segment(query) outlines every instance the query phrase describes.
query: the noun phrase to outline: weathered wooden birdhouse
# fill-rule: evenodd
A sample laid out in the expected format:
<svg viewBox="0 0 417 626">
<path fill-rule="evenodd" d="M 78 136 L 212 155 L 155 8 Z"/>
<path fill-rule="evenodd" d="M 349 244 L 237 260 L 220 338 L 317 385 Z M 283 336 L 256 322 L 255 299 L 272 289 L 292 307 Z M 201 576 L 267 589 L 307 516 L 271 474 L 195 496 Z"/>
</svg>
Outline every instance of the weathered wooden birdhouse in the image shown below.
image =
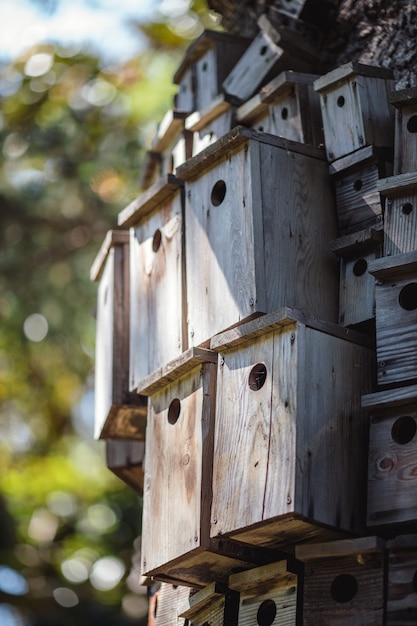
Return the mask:
<svg viewBox="0 0 417 626">
<path fill-rule="evenodd" d="M 182 62 L 174 75 L 174 83 L 180 87 L 175 99 L 175 108 L 189 113 L 203 109 L 211 103 L 222 91 L 222 83 L 249 45 L 250 39 L 222 32 L 206 30 L 188 49 Z"/>
<path fill-rule="evenodd" d="M 303 569 L 302 564 L 294 559 L 280 561 L 239 573 L 234 574 L 229 577 L 229 587 L 239 593 L 239 607 L 238 626 L 243 626 L 251 624 L 277 626 L 284 624 L 288 626 L 299 626 L 303 625 L 302 616 L 302 576 Z"/>
<path fill-rule="evenodd" d="M 154 612 L 154 620 L 149 622 L 149 626 L 153 625 L 158 626 L 184 626 L 185 620 L 180 617 L 181 613 L 187 609 L 189 605 L 189 601 L 190 591 L 189 587 L 180 586 L 169 583 L 161 583 L 161 587 L 157 593 L 157 597 Z"/>
<path fill-rule="evenodd" d="M 396 524 L 415 524 L 417 520 L 417 508 L 415 502 L 417 483 L 417 385 L 410 386 L 384 391 L 364 396 L 362 403 L 364 408 L 368 411 L 370 420 L 369 445 L 367 523 L 368 527 L 385 526 Z"/>
<path fill-rule="evenodd" d="M 394 175 L 410 173 L 417 171 L 417 144 L 416 140 L 417 136 L 417 87 L 391 92 L 390 103 L 397 109 L 395 117 L 395 141 L 394 148 L 395 158 Z"/>
<path fill-rule="evenodd" d="M 372 390 L 374 353 L 364 342 L 370 341 L 363 336 L 335 325 L 308 319 L 293 310 L 283 309 L 220 334 L 212 339 L 211 347 L 219 353 L 217 388 L 214 467 L 213 472 L 213 501 L 211 515 L 211 533 L 213 537 L 219 535 L 262 546 L 288 547 L 296 542 L 339 535 L 346 531 L 356 532 L 363 528 L 365 515 L 365 493 L 367 450 L 366 426 L 360 406 L 362 394 Z"/>
<path fill-rule="evenodd" d="M 392 71 L 378 67 L 351 62 L 336 69 L 316 80 L 314 84 L 316 90 L 320 94 L 326 150 L 329 161 L 333 161 L 366 146 L 382 147 L 384 148 L 393 146 L 394 134 L 394 122 L 393 109 L 389 102 L 388 95 L 391 91 Z"/>
<path fill-rule="evenodd" d="M 329 241 L 335 237 L 336 229 L 334 206 L 328 179 L 327 167 L 320 150 L 238 126 L 217 142 L 178 168 L 178 176 L 185 180 L 185 204 L 188 327 L 189 345 L 200 345 L 217 333 L 248 318 L 286 306 L 297 308 L 320 319 L 337 320 L 338 278 L 337 261 L 329 249 Z"/>
<path fill-rule="evenodd" d="M 378 225 L 382 228 L 383 218 L 383 208 L 379 191 L 377 186 L 380 178 L 387 176 L 392 172 L 392 150 L 378 150 L 371 146 L 367 146 L 332 163 L 329 170 L 335 190 L 338 227 L 339 235 L 342 236 L 369 228 Z"/>
<path fill-rule="evenodd" d="M 408 384 L 417 378 L 417 251 L 388 257 L 383 257 L 374 261 L 369 264 L 369 271 L 376 279 L 375 295 L 376 299 L 376 331 L 377 353 L 377 383 L 382 386 Z"/>
<path fill-rule="evenodd" d="M 384 584 L 386 568 L 385 563 L 384 544 L 378 537 L 365 537 L 361 538 L 331 542 L 324 544 L 296 546 L 296 557 L 305 563 L 304 594 L 304 626 L 315 626 L 319 624 L 337 624 L 337 626 L 379 626 L 385 623 L 385 607 Z"/>
<path fill-rule="evenodd" d="M 383 179 L 378 182 L 378 190 L 385 199 L 385 209 L 384 228 L 385 232 L 384 251 L 384 256 L 390 256 L 417 250 L 417 172 L 414 173 L 404 174 Z"/>
<path fill-rule="evenodd" d="M 388 552 L 387 609 L 387 626 L 396 626 L 400 624 L 403 626 L 413 626 L 417 621 L 417 535 L 403 535 L 387 542 Z"/>
<path fill-rule="evenodd" d="M 340 258 L 339 322 L 342 326 L 354 328 L 362 332 L 375 332 L 375 279 L 368 271 L 369 263 L 382 256 L 383 240 L 383 231 L 379 224 L 379 228 L 371 228 L 339 238 L 330 243 L 331 250 Z"/>
<path fill-rule="evenodd" d="M 208 146 L 214 143 L 224 135 L 231 130 L 233 117 L 234 113 L 231 104 L 225 100 L 224 95 L 220 94 L 217 98 L 201 111 L 196 111 L 186 118 L 185 123 L 186 131 L 192 135 L 192 157 L 199 153 Z"/>
<path fill-rule="evenodd" d="M 130 228 L 130 382 L 130 389 L 135 390 L 139 382 L 155 370 L 183 352 L 186 346 L 186 337 L 183 326 L 185 317 L 183 301 L 183 202 L 182 183 L 170 174 L 162 178 L 119 214 L 119 224 Z"/>
<path fill-rule="evenodd" d="M 214 582 L 189 597 L 189 601 L 190 607 L 182 613 L 181 617 L 186 618 L 188 624 L 195 626 L 223 626 L 227 624 L 229 626 L 237 626 L 238 622 L 239 594 L 231 590 L 225 585 Z"/>
<path fill-rule="evenodd" d="M 143 465 L 144 459 L 145 445 L 144 441 L 130 440 L 108 439 L 106 442 L 106 466 L 125 483 L 131 487 L 140 494 L 143 494 L 144 474 L 144 469 Z"/>
<path fill-rule="evenodd" d="M 312 74 L 299 73 L 291 71 L 284 71 L 262 88 L 260 92 L 238 108 L 236 115 L 236 119 L 238 123 L 251 127 L 258 131 L 265 132 L 298 142 L 318 146 L 324 142 L 319 97 L 313 87 L 313 83 L 317 76 Z"/>
<path fill-rule="evenodd" d="M 91 269 L 90 276 L 93 281 L 98 281 L 95 370 L 95 438 L 121 437 L 142 439 L 145 435 L 146 421 L 146 400 L 137 395 L 129 393 L 129 333 L 130 329 L 129 314 L 129 233 L 125 230 L 113 230 L 108 232 Z"/>
</svg>

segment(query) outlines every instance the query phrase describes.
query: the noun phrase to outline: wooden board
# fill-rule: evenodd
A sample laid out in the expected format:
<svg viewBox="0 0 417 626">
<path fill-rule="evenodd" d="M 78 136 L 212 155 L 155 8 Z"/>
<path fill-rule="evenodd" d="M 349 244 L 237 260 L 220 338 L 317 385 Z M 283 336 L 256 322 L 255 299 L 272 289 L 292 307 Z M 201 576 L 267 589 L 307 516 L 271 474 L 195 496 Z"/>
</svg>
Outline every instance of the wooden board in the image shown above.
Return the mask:
<svg viewBox="0 0 417 626">
<path fill-rule="evenodd" d="M 195 626 L 203 626 L 209 624 L 212 626 L 222 626 L 225 624 L 237 624 L 238 608 L 238 594 L 232 591 L 224 585 L 213 583 L 194 594 L 190 598 L 190 608 L 181 615 Z"/>
<path fill-rule="evenodd" d="M 155 626 L 180 626 L 185 624 L 185 620 L 180 618 L 180 614 L 189 606 L 190 588 L 166 583 L 162 583 L 159 591 L 157 597 L 155 621 Z"/>
<path fill-rule="evenodd" d="M 125 483 L 131 487 L 141 495 L 143 494 L 144 474 L 143 463 L 144 459 L 145 445 L 144 441 L 137 441 L 108 439 L 106 442 L 106 466 Z"/>
<path fill-rule="evenodd" d="M 405 174 L 384 179 L 379 186 L 380 192 L 386 197 L 384 255 L 389 256 L 405 253 L 417 250 L 417 177 L 415 173 L 410 174 Z"/>
<path fill-rule="evenodd" d="M 417 548 L 404 547 L 402 548 L 391 548 L 388 552 L 388 572 L 387 595 L 387 626 L 393 626 L 397 625 L 406 626 L 415 624 L 417 619 L 417 594 L 415 588 L 415 574 L 417 570 Z"/>
<path fill-rule="evenodd" d="M 416 88 L 411 88 L 393 92 L 390 97 L 390 101 L 397 110 L 395 118 L 395 144 L 394 148 L 395 154 L 395 165 L 394 174 L 403 174 L 415 171 L 417 155 L 416 150 L 416 140 L 417 105 Z"/>
</svg>

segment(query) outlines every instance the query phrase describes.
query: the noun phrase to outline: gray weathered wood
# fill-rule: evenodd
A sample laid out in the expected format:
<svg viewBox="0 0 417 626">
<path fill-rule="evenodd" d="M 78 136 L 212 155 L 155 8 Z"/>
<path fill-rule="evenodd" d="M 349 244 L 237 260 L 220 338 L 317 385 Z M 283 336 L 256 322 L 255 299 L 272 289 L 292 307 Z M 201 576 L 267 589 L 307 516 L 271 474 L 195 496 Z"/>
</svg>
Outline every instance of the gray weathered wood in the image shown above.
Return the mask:
<svg viewBox="0 0 417 626">
<path fill-rule="evenodd" d="M 133 201 L 124 209 L 118 214 L 118 225 L 125 228 L 136 225 L 140 221 L 147 215 L 162 205 L 167 200 L 171 198 L 183 186 L 182 181 L 171 174 L 166 174 L 142 194 Z"/>
<path fill-rule="evenodd" d="M 190 589 L 187 587 L 175 585 L 168 583 L 162 583 L 159 591 L 157 597 L 155 621 L 155 626 L 181 626 L 185 624 L 185 620 L 180 617 L 180 614 L 187 608 L 189 603 Z"/>
<path fill-rule="evenodd" d="M 388 549 L 388 570 L 387 593 L 387 626 L 412 626 L 416 623 L 417 615 L 417 595 L 415 589 L 415 574 L 417 570 L 417 550 L 415 546 L 414 547 L 392 548 Z"/>
<path fill-rule="evenodd" d="M 378 188 L 381 194 L 386 198 L 385 207 L 385 231 L 384 254 L 386 256 L 396 255 L 402 253 L 406 253 L 417 249 L 417 174 L 413 172 L 390 177 L 379 181 Z"/>
<path fill-rule="evenodd" d="M 395 118 L 395 142 L 394 146 L 395 158 L 395 165 L 394 174 L 404 174 L 410 172 L 414 172 L 417 168 L 416 126 L 417 122 L 417 88 L 413 88 L 396 91 L 391 94 L 390 101 L 397 110 Z"/>
<path fill-rule="evenodd" d="M 233 117 L 233 111 L 231 105 L 224 99 L 224 95 L 220 94 L 212 103 L 200 111 L 196 111 L 187 118 L 185 123 L 187 132 L 192 133 L 192 156 L 198 154 L 205 148 L 215 142 L 231 130 Z"/>
<path fill-rule="evenodd" d="M 362 407 L 368 409 L 375 409 L 389 407 L 395 407 L 417 401 L 417 385 L 409 385 L 409 386 L 392 389 L 390 389 L 369 394 L 362 397 Z"/>
</svg>

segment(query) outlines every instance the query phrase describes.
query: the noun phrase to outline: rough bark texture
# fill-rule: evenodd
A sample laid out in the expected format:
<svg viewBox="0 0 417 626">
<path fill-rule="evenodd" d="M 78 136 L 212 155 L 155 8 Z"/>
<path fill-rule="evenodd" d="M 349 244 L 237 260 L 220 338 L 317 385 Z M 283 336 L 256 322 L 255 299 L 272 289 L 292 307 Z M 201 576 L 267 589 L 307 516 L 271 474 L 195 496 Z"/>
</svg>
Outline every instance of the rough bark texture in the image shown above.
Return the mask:
<svg viewBox="0 0 417 626">
<path fill-rule="evenodd" d="M 253 36 L 259 31 L 257 20 L 263 14 L 291 28 L 302 25 L 311 30 L 320 59 L 316 71 L 322 74 L 348 61 L 356 61 L 381 66 L 393 70 L 397 89 L 417 86 L 417 8 L 415 0 L 307 0 L 297 25 L 295 20 L 290 20 L 277 11 L 280 4 L 279 0 L 209 0 L 209 6 L 223 16 L 223 26 L 230 32 Z"/>
</svg>

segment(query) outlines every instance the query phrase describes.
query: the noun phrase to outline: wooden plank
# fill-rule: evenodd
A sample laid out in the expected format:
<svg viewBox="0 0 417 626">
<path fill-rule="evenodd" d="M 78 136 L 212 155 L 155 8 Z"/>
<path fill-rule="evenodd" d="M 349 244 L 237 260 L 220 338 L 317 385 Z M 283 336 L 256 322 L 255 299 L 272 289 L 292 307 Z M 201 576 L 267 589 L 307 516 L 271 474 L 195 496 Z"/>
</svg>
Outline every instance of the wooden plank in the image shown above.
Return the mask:
<svg viewBox="0 0 417 626">
<path fill-rule="evenodd" d="M 238 107 L 236 113 L 236 119 L 239 124 L 249 125 L 260 117 L 267 115 L 269 108 L 267 104 L 262 101 L 260 92 L 258 93 Z"/>
<path fill-rule="evenodd" d="M 311 86 L 318 77 L 316 74 L 314 74 L 295 72 L 291 70 L 287 70 L 282 72 L 267 84 L 262 87 L 260 94 L 261 101 L 266 104 L 274 104 L 276 101 L 288 96 L 292 93 L 294 86 L 299 85 Z"/>
<path fill-rule="evenodd" d="M 213 626 L 223 626 L 224 621 L 225 604 L 227 594 L 230 598 L 231 593 L 229 589 L 224 585 L 214 582 L 190 596 L 190 607 L 180 615 L 198 626 L 208 622 Z"/>
<path fill-rule="evenodd" d="M 402 254 L 400 254 L 390 257 L 383 257 L 372 262 L 369 267 L 369 272 L 374 275 L 378 279 L 386 279 L 397 278 L 417 271 L 417 251 L 413 251 Z"/>
<path fill-rule="evenodd" d="M 378 181 L 377 186 L 378 191 L 383 195 L 390 196 L 393 192 L 396 193 L 404 191 L 414 190 L 417 185 L 417 173 L 413 172 L 410 172 L 402 174 L 385 178 Z"/>
<path fill-rule="evenodd" d="M 393 407 L 410 404 L 417 401 L 417 385 L 409 385 L 409 386 L 381 391 L 362 396 L 362 407 L 371 410 Z"/>
<path fill-rule="evenodd" d="M 302 565 L 293 559 L 290 561 L 284 560 L 266 565 L 253 569 L 231 575 L 229 579 L 229 587 L 240 592 L 252 592 L 252 595 L 260 595 L 264 589 L 265 585 L 278 586 L 282 585 L 285 579 L 288 577 L 294 580 L 294 575 L 302 574 Z"/>
<path fill-rule="evenodd" d="M 349 256 L 363 250 L 369 250 L 370 248 L 377 247 L 383 242 L 384 232 L 382 224 L 378 224 L 373 227 L 352 233 L 349 234 L 334 240 L 330 242 L 330 249 L 338 256 Z"/>
<path fill-rule="evenodd" d="M 145 445 L 144 441 L 137 441 L 108 439 L 106 442 L 106 466 L 125 483 L 141 495 L 143 494 L 144 474 L 143 463 L 144 459 Z"/>
<path fill-rule="evenodd" d="M 331 176 L 344 175 L 348 170 L 360 168 L 364 165 L 370 162 L 377 162 L 384 163 L 393 161 L 393 152 L 392 148 L 377 147 L 373 145 L 369 145 L 332 162 L 329 166 L 329 172 Z"/>
<path fill-rule="evenodd" d="M 368 537 L 364 537 L 348 539 L 317 544 L 305 544 L 295 547 L 296 558 L 302 561 L 306 561 L 310 562 L 316 559 L 330 559 L 336 557 L 342 557 L 357 554 L 365 554 L 378 552 L 380 553 L 384 552 L 385 544 L 383 540 L 375 535 Z"/>
<path fill-rule="evenodd" d="M 158 593 L 156 607 L 155 626 L 177 626 L 184 625 L 186 621 L 179 616 L 189 604 L 190 589 L 187 587 L 180 586 L 167 583 L 162 583 Z"/>
<path fill-rule="evenodd" d="M 90 280 L 94 281 L 98 281 L 101 277 L 104 270 L 106 260 L 111 248 L 117 245 L 121 245 L 128 244 L 129 240 L 129 230 L 109 230 L 107 233 L 103 242 L 90 269 Z"/>
<path fill-rule="evenodd" d="M 372 65 L 368 65 L 356 62 L 349 62 L 324 75 L 317 79 L 314 83 L 315 90 L 320 93 L 332 88 L 340 82 L 344 82 L 352 77 L 357 75 L 393 80 L 394 76 L 391 70 Z"/>
<path fill-rule="evenodd" d="M 153 185 L 121 211 L 118 216 L 118 225 L 126 227 L 134 226 L 139 223 L 142 219 L 170 198 L 183 186 L 182 181 L 177 179 L 173 174 L 168 174 L 162 177 Z"/>
<path fill-rule="evenodd" d="M 190 131 L 194 132 L 202 129 L 215 119 L 231 108 L 231 105 L 225 99 L 223 94 L 219 94 L 209 105 L 202 110 L 196 111 L 187 117 L 185 121 L 185 128 Z"/>
<path fill-rule="evenodd" d="M 203 348 L 192 347 L 167 364 L 164 365 L 160 368 L 138 383 L 137 393 L 148 396 L 153 394 L 172 382 L 174 382 L 182 376 L 188 373 L 197 366 L 205 362 L 217 363 L 218 357 L 217 353 Z"/>
<path fill-rule="evenodd" d="M 157 132 L 152 142 L 151 148 L 154 152 L 161 153 L 169 147 L 180 134 L 184 128 L 185 118 L 189 115 L 188 111 L 171 110 L 168 110 L 158 127 Z"/>
</svg>

